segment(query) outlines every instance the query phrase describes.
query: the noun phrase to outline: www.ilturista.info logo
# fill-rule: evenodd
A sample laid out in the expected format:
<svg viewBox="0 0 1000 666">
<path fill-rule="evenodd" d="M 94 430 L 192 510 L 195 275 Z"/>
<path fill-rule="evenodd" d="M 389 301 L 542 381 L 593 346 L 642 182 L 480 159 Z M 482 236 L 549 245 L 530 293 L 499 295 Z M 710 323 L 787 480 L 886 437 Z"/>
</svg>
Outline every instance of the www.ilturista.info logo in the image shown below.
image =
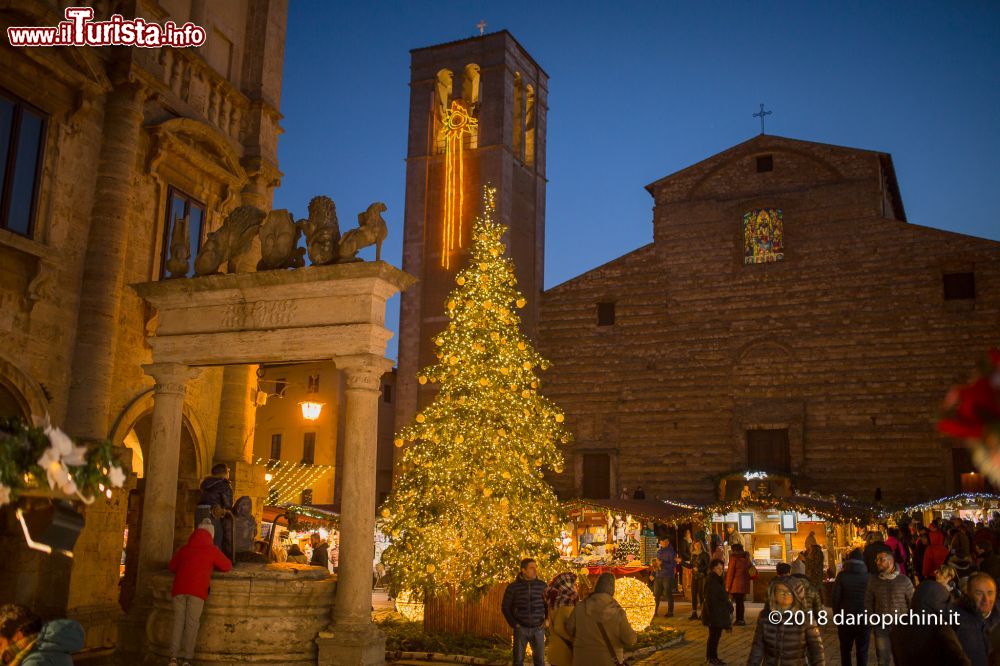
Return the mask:
<svg viewBox="0 0 1000 666">
<path fill-rule="evenodd" d="M 206 39 L 206 31 L 201 27 L 189 22 L 179 27 L 171 20 L 162 25 L 145 21 L 141 18 L 125 19 L 119 14 L 112 15 L 108 21 L 93 21 L 94 11 L 92 7 L 69 7 L 65 9 L 65 21 L 61 21 L 56 27 L 7 27 L 7 33 L 10 44 L 15 47 L 62 46 L 133 46 L 146 48 L 202 46 Z"/>
</svg>

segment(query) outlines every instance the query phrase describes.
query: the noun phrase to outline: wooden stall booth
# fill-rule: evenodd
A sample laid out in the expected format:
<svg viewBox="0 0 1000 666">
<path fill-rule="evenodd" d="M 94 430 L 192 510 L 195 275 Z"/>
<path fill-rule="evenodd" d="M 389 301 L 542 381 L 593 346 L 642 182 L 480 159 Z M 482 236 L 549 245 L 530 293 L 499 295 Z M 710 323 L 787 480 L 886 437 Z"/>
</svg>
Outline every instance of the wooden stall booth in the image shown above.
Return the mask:
<svg viewBox="0 0 1000 666">
<path fill-rule="evenodd" d="M 964 520 L 970 520 L 975 523 L 989 523 L 1000 510 L 1000 495 L 989 493 L 961 493 L 955 495 L 933 499 L 928 501 L 899 508 L 893 512 L 892 519 L 897 522 L 905 518 L 918 521 L 925 525 L 929 525 L 934 519 L 949 520 L 956 516 Z"/>
<path fill-rule="evenodd" d="M 818 582 L 823 581 L 824 595 L 827 600 L 838 565 L 851 549 L 863 544 L 860 537 L 862 529 L 877 522 L 875 510 L 844 497 L 797 494 L 789 477 L 761 472 L 733 473 L 719 480 L 719 501 L 705 509 L 712 531 L 724 543 L 727 565 L 733 543 L 741 543 L 754 562 L 758 575 L 752 586 L 750 601 L 764 602 L 768 584 L 775 577 L 777 564 L 783 562 L 791 564 L 803 552 L 808 575 Z"/>
</svg>

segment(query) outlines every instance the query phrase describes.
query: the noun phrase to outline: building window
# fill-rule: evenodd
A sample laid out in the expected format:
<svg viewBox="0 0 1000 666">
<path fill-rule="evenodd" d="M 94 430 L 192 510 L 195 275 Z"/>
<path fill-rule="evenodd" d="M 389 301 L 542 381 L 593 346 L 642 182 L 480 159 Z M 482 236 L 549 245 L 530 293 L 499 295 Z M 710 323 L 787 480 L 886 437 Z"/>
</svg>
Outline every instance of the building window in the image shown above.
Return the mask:
<svg viewBox="0 0 1000 666">
<path fill-rule="evenodd" d="M 744 250 L 744 264 L 754 264 L 783 261 L 783 234 L 782 213 L 781 209 L 759 209 L 745 213 L 743 220 Z"/>
<path fill-rule="evenodd" d="M 304 489 L 301 491 L 300 504 L 306 506 L 312 505 L 313 501 L 313 489 Z"/>
<path fill-rule="evenodd" d="M 270 459 L 275 460 L 281 460 L 282 434 L 273 434 L 271 438 L 270 455 Z"/>
<path fill-rule="evenodd" d="M 303 446 L 302 464 L 307 464 L 312 465 L 315 461 L 315 451 L 316 433 L 314 432 L 304 433 Z"/>
<path fill-rule="evenodd" d="M 788 428 L 782 429 L 755 429 L 746 431 L 747 443 L 747 459 L 748 469 L 752 471 L 765 471 L 791 474 L 790 447 L 789 443 Z"/>
<path fill-rule="evenodd" d="M 611 326 L 615 324 L 615 303 L 611 302 L 603 302 L 597 304 L 597 326 Z"/>
<path fill-rule="evenodd" d="M 14 98 L 0 94 L 0 227 L 30 238 L 34 232 L 34 220 L 42 161 L 43 143 L 46 126 L 46 116 L 37 110 Z"/>
<path fill-rule="evenodd" d="M 773 171 L 773 159 L 772 155 L 764 155 L 756 157 L 756 170 L 758 173 L 769 172 Z"/>
<path fill-rule="evenodd" d="M 383 385 L 383 401 L 386 403 L 392 403 L 392 386 L 388 384 Z"/>
<path fill-rule="evenodd" d="M 183 224 L 183 220 L 187 220 L 188 269 L 185 276 L 190 277 L 194 275 L 194 261 L 200 249 L 204 230 L 205 214 L 205 206 L 177 189 L 170 186 L 168 190 L 168 199 L 164 231 L 161 267 L 161 278 L 167 277 L 168 272 L 175 277 L 182 277 L 178 273 L 168 270 L 167 264 L 169 259 L 174 258 L 182 249 L 171 247 L 179 242 L 183 247 L 183 229 L 176 229 L 177 240 L 174 238 L 176 224 Z"/>
<path fill-rule="evenodd" d="M 972 493 L 997 493 L 996 487 L 991 484 L 983 474 L 978 472 L 972 460 L 971 449 L 965 448 L 952 448 L 953 478 L 955 492 Z"/>
<path fill-rule="evenodd" d="M 583 454 L 582 497 L 590 499 L 610 499 L 610 455 L 605 453 Z"/>
<path fill-rule="evenodd" d="M 975 277 L 973 272 L 963 272 L 961 273 L 947 273 L 943 275 L 943 288 L 944 300 L 962 300 L 975 298 Z"/>
<path fill-rule="evenodd" d="M 319 393 L 320 375 L 318 374 L 308 376 L 308 393 Z"/>
</svg>

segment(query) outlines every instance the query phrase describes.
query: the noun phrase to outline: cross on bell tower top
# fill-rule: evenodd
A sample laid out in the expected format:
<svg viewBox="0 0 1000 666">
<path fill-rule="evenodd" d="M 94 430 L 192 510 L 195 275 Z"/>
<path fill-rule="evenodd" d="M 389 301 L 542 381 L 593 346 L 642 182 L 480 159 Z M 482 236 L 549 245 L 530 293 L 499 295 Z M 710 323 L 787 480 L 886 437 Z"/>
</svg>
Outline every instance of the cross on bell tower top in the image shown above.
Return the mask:
<svg viewBox="0 0 1000 666">
<path fill-rule="evenodd" d="M 476 24 L 476 26 L 479 30 L 479 34 L 482 35 L 484 34 L 485 28 L 488 24 L 484 20 L 480 20 L 480 22 Z"/>
</svg>

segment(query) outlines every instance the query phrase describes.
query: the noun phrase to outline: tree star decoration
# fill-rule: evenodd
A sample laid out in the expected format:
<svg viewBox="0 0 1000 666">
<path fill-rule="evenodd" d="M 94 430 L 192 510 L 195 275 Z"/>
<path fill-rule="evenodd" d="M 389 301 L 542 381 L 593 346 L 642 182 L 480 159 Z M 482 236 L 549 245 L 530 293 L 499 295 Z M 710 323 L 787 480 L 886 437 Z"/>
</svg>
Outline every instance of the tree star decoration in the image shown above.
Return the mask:
<svg viewBox="0 0 1000 666">
<path fill-rule="evenodd" d="M 495 223 L 495 189 L 485 188 L 484 213 L 473 225 L 470 263 L 456 275 L 456 286 L 446 300 L 447 326 L 432 339 L 438 362 L 422 371 L 418 382 L 438 384 L 437 396 L 396 436 L 396 444 L 404 446 L 401 472 L 381 513 L 391 542 L 382 560 L 393 572 L 393 584 L 418 600 L 445 587 L 463 598 L 475 596 L 493 584 L 513 578 L 520 558 L 534 557 L 542 564 L 555 560 L 563 510 L 545 479 L 546 470 L 560 474 L 564 464 L 558 445 L 570 441 L 561 410 L 540 394 L 538 371 L 549 366 L 522 333 L 517 308 L 527 304 L 517 289 L 513 262 L 507 255 L 502 238 L 507 228 Z"/>
</svg>

